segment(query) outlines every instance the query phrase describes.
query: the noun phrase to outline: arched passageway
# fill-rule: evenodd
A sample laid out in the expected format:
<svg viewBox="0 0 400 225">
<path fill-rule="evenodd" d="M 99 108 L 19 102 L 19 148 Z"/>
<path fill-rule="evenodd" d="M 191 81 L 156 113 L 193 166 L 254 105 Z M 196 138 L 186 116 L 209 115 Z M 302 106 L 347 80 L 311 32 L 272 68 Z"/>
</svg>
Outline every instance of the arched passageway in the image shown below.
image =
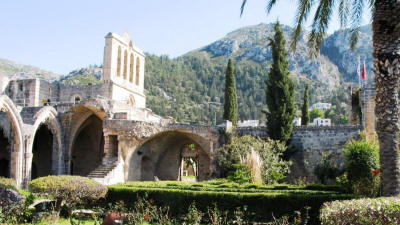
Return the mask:
<svg viewBox="0 0 400 225">
<path fill-rule="evenodd" d="M 10 178 L 11 176 L 10 169 L 11 171 L 10 165 L 11 167 L 11 155 L 13 147 L 14 132 L 13 127 L 7 113 L 3 112 L 0 112 L 0 177 L 5 177 Z"/>
<path fill-rule="evenodd" d="M 48 125 L 41 124 L 37 130 L 35 134 L 32 151 L 33 154 L 31 172 L 31 180 L 39 177 L 51 175 L 52 173 L 52 169 L 53 151 L 56 147 L 56 141 L 51 131 L 47 126 Z"/>
<path fill-rule="evenodd" d="M 104 148 L 103 121 L 100 118 L 93 114 L 86 119 L 82 124 L 78 130 L 73 142 L 71 154 L 71 158 L 70 173 L 74 175 L 86 176 L 100 165 L 103 156 Z"/>
<path fill-rule="evenodd" d="M 11 144 L 9 139 L 3 129 L 4 128 L 0 128 L 0 177 L 5 177 L 9 178 L 10 176 L 10 164 L 11 148 Z"/>
<path fill-rule="evenodd" d="M 197 163 L 194 165 L 196 180 L 206 180 L 210 175 L 210 159 L 207 147 L 199 144 L 199 139 L 203 139 L 196 135 L 178 132 L 172 131 L 174 132 L 165 132 L 157 135 L 151 138 L 139 147 L 132 155 L 129 163 L 128 180 L 152 180 L 156 179 L 165 180 L 182 180 L 182 173 L 188 174 L 187 167 L 189 161 Z M 191 148 L 188 146 L 194 146 Z"/>
</svg>

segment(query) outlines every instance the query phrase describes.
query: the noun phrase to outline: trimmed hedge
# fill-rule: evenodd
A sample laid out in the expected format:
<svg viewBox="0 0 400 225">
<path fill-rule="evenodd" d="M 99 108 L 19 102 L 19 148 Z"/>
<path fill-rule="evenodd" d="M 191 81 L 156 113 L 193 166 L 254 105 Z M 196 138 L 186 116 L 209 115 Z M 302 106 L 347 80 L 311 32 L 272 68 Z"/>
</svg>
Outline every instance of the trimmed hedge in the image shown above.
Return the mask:
<svg viewBox="0 0 400 225">
<path fill-rule="evenodd" d="M 367 224 L 382 225 L 395 225 L 400 224 L 400 198 L 387 198 L 381 198 L 371 199 L 367 198 L 354 200 L 339 201 L 329 202 L 324 204 L 321 210 L 320 218 L 323 225 L 334 225 L 338 224 L 345 225 L 363 225 Z"/>
<path fill-rule="evenodd" d="M 146 197 L 153 200 L 155 205 L 169 207 L 170 211 L 173 216 L 179 216 L 185 214 L 191 203 L 195 202 L 197 208 L 203 212 L 207 212 L 207 208 L 213 208 L 215 204 L 219 210 L 232 212 L 239 207 L 247 206 L 247 212 L 251 214 L 251 219 L 255 221 L 268 221 L 272 219 L 272 216 L 277 217 L 285 215 L 293 215 L 294 211 L 300 211 L 306 207 L 310 207 L 311 224 L 319 224 L 319 210 L 323 203 L 328 201 L 350 199 L 355 198 L 358 196 L 334 192 L 296 189 L 292 190 L 258 190 L 258 192 L 244 192 L 239 188 L 235 189 L 231 187 L 228 192 L 222 189 L 217 191 L 204 189 L 202 190 L 189 189 L 191 190 L 183 189 L 177 185 L 171 185 L 167 186 L 167 182 L 163 183 L 147 182 L 133 182 L 125 184 L 108 186 L 109 190 L 106 197 L 107 203 L 115 203 L 122 200 L 127 207 L 133 207 L 138 198 Z M 133 183 L 149 185 L 146 187 L 134 186 Z M 188 186 L 188 184 L 183 183 L 182 186 Z"/>
<path fill-rule="evenodd" d="M 17 188 L 16 189 L 17 184 L 15 180 L 11 178 L 0 177 L 0 186 L 3 187 L 12 189 L 16 190 Z"/>
</svg>

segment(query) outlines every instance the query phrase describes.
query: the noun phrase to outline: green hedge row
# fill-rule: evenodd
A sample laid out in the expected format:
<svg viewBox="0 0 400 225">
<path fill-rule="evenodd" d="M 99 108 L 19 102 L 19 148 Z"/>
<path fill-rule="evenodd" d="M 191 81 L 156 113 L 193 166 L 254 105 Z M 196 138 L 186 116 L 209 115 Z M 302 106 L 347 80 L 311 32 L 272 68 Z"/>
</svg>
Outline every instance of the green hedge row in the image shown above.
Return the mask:
<svg viewBox="0 0 400 225">
<path fill-rule="evenodd" d="M 203 190 L 212 191 L 239 192 L 262 192 L 280 190 L 299 190 L 301 191 L 306 190 L 327 191 L 331 191 L 344 193 L 345 191 L 341 186 L 335 185 L 310 184 L 306 186 L 299 186 L 283 184 L 275 185 L 269 185 L 247 184 L 239 184 L 230 182 L 226 183 L 212 183 L 206 182 L 198 183 L 188 182 L 166 181 L 157 182 L 147 181 L 140 182 L 127 182 L 118 186 L 131 187 L 158 188 L 164 188 L 169 189 L 190 190 L 199 191 Z"/>
<path fill-rule="evenodd" d="M 183 215 L 187 210 L 191 203 L 195 202 L 197 208 L 203 212 L 207 212 L 207 208 L 213 208 L 215 204 L 219 210 L 232 212 L 239 207 L 247 206 L 247 212 L 251 219 L 255 221 L 268 221 L 272 219 L 272 216 L 277 217 L 285 215 L 293 215 L 294 211 L 300 211 L 306 207 L 310 207 L 309 215 L 310 213 L 311 224 L 319 224 L 319 210 L 324 202 L 336 200 L 340 200 L 356 198 L 356 196 L 348 194 L 342 194 L 334 192 L 298 191 L 289 192 L 285 191 L 277 190 L 273 192 L 257 193 L 228 192 L 220 191 L 202 191 L 182 190 L 171 188 L 170 189 L 153 187 L 129 187 L 122 185 L 109 186 L 109 188 L 106 198 L 107 203 L 115 203 L 122 200 L 129 207 L 133 207 L 138 197 L 152 199 L 156 205 L 169 207 L 172 215 L 175 216 Z"/>
<path fill-rule="evenodd" d="M 334 225 L 338 224 L 347 225 L 363 225 L 367 224 L 382 225 L 395 225 L 400 224 L 400 198 L 385 198 L 367 199 L 363 199 L 340 201 L 329 202 L 324 204 L 321 210 L 321 221 L 323 225 Z"/>
</svg>

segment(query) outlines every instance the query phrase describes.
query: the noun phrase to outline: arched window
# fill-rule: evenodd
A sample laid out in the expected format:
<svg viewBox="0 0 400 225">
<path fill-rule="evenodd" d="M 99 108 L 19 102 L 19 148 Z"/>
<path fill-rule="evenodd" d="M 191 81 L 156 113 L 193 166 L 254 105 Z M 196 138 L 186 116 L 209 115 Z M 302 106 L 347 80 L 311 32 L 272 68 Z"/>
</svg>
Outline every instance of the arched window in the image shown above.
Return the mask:
<svg viewBox="0 0 400 225">
<path fill-rule="evenodd" d="M 132 53 L 130 56 L 130 67 L 129 78 L 129 82 L 133 83 L 133 68 L 134 60 L 134 56 Z"/>
<path fill-rule="evenodd" d="M 136 85 L 139 85 L 140 69 L 140 60 L 138 56 L 136 59 Z"/>
<path fill-rule="evenodd" d="M 127 65 L 128 67 L 127 62 L 127 52 L 125 49 L 124 54 L 124 64 L 123 79 L 126 80 L 127 78 Z"/>
<path fill-rule="evenodd" d="M 121 48 L 122 47 L 118 46 L 118 51 L 117 66 L 117 76 L 120 76 L 121 74 Z"/>
</svg>

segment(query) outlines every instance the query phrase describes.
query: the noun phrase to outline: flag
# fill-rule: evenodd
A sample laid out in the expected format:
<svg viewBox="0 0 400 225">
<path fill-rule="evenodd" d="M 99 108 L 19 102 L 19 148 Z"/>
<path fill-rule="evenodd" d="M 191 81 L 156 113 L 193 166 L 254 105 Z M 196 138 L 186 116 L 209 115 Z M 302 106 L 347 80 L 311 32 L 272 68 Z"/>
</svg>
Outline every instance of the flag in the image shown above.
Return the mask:
<svg viewBox="0 0 400 225">
<path fill-rule="evenodd" d="M 366 77 L 366 73 L 365 60 L 364 61 L 362 75 L 362 79 L 365 79 Z"/>
</svg>

